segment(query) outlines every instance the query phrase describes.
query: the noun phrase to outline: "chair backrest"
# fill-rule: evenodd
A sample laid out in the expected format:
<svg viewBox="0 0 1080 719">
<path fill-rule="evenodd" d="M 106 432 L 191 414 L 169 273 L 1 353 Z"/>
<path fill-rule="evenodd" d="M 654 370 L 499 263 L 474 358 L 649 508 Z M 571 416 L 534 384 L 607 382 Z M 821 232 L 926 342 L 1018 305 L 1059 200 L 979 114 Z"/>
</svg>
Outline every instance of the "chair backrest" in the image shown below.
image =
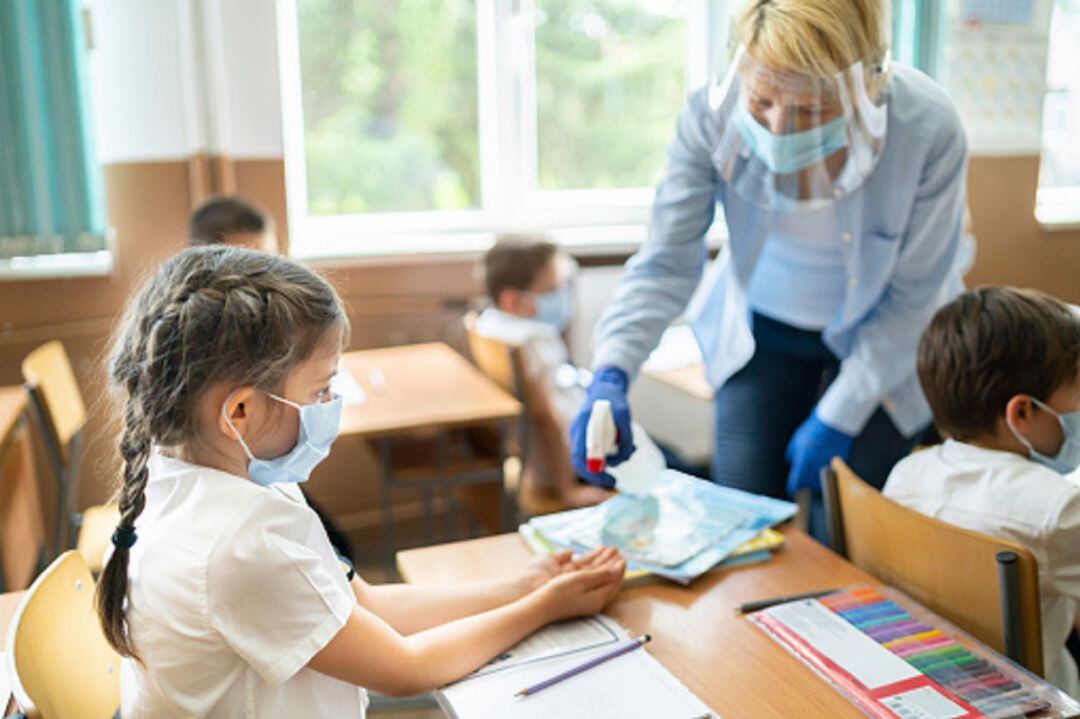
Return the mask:
<svg viewBox="0 0 1080 719">
<path fill-rule="evenodd" d="M 860 568 L 900 590 L 999 652 L 1005 653 L 1038 675 L 1043 675 L 1040 607 L 1036 558 L 1019 544 L 951 525 L 894 502 L 858 477 L 839 457 L 823 479 L 832 545 Z M 1005 582 L 998 557 L 1007 558 L 1010 552 L 1016 559 L 1005 566 L 1013 581 Z"/>
<path fill-rule="evenodd" d="M 67 551 L 54 561 L 30 587 L 10 625 L 7 639 L 9 674 L 17 703 L 24 712 L 47 719 L 110 719 L 120 706 L 120 658 L 106 641 L 94 608 L 94 582 L 84 559 L 76 551 Z"/>
<path fill-rule="evenodd" d="M 483 336 L 477 330 L 477 313 L 471 312 L 464 316 L 463 321 L 470 352 L 478 368 L 490 379 L 506 391 L 521 399 L 520 365 L 515 362 L 514 354 L 520 355 L 520 350 L 498 340 Z"/>
<path fill-rule="evenodd" d="M 54 441 L 64 463 L 71 463 L 71 441 L 84 427 L 86 420 L 86 409 L 69 360 L 63 346 L 59 341 L 53 340 L 33 350 L 22 362 L 22 374 L 27 387 L 38 406 L 45 427 L 46 441 Z"/>
<path fill-rule="evenodd" d="M 30 432 L 21 410 L 20 417 L 6 426 L 6 431 L 0 429 L 0 591 L 10 591 L 26 589 L 43 565 L 47 536 L 39 491 L 38 475 L 35 468 Z M 0 398 L 0 412 L 6 411 L 5 400 L 13 395 Z M 19 398 L 26 398 L 20 386 L 18 393 Z M 25 408 L 24 400 L 18 407 Z"/>
</svg>

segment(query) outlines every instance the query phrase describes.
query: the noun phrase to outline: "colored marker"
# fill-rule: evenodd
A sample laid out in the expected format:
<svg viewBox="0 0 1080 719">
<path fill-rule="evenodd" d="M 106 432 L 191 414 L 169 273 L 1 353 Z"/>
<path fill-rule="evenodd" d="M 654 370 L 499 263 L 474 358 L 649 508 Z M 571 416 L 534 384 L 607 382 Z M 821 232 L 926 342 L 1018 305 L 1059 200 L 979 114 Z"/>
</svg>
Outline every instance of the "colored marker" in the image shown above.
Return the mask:
<svg viewBox="0 0 1080 719">
<path fill-rule="evenodd" d="M 892 626 L 883 626 L 867 632 L 870 636 L 880 643 L 883 643 L 901 637 L 924 632 L 931 628 L 917 620 L 910 620 L 906 622 Z"/>
</svg>

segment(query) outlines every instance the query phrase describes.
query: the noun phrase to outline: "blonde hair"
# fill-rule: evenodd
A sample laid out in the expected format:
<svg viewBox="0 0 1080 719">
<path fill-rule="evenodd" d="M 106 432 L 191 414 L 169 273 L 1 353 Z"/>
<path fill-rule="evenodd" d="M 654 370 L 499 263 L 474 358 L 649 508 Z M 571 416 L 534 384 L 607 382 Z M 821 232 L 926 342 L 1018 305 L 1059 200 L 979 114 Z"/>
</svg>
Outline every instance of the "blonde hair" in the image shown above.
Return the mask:
<svg viewBox="0 0 1080 719">
<path fill-rule="evenodd" d="M 749 0 L 735 22 L 741 42 L 755 59 L 777 70 L 817 77 L 831 77 L 860 61 L 868 61 L 880 66 L 884 61 L 889 41 L 889 13 L 885 0 Z"/>
</svg>

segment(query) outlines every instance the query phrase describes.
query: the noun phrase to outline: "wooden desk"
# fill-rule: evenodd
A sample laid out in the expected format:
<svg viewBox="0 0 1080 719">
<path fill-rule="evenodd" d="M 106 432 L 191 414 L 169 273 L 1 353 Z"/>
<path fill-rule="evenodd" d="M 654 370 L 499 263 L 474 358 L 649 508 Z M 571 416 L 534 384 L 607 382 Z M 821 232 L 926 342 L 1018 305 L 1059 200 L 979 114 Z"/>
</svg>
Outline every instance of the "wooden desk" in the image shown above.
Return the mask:
<svg viewBox="0 0 1080 719">
<path fill-rule="evenodd" d="M 666 370 L 653 370 L 643 365 L 642 373 L 654 378 L 694 398 L 712 402 L 714 390 L 707 380 L 703 363 L 696 363 L 681 368 Z"/>
<path fill-rule="evenodd" d="M 35 471 L 31 436 L 26 418 L 28 396 L 23 386 L 0 386 L 0 590 L 25 588 L 32 581 L 42 559 L 46 535 L 37 475 Z"/>
<path fill-rule="evenodd" d="M 477 484 L 499 484 L 502 489 L 501 519 L 504 529 L 512 529 L 515 503 L 506 490 L 503 465 L 508 424 L 520 416 L 522 407 L 518 400 L 503 390 L 443 342 L 349 352 L 342 356 L 342 365 L 360 384 L 366 396 L 362 403 L 345 407 L 342 414 L 341 435 L 361 436 L 376 443 L 380 459 L 380 508 L 383 545 L 388 554 L 396 548 L 391 492 L 398 487 L 416 489 L 422 492 L 427 543 L 434 542 L 434 493 L 441 490 L 447 498 L 453 486 Z M 499 455 L 492 461 L 456 465 L 443 460 L 446 454 L 446 430 L 471 425 L 496 425 L 500 428 Z M 419 430 L 440 430 L 434 466 L 419 473 L 411 472 L 406 477 L 395 470 L 391 446 L 392 438 Z"/>
<path fill-rule="evenodd" d="M 859 710 L 750 622 L 734 613 L 734 607 L 744 601 L 859 583 L 878 583 L 871 577 L 795 529 L 786 528 L 787 547 L 768 562 L 714 571 L 687 588 L 660 581 L 626 588 L 605 611 L 637 634 L 648 632 L 653 638 L 649 651 L 724 719 L 788 719 L 792 717 L 832 719 L 864 717 Z M 397 555 L 400 574 L 409 582 L 451 582 L 489 578 L 522 566 L 531 553 L 518 535 L 512 534 L 401 552 Z"/>
<path fill-rule="evenodd" d="M 513 419 L 521 414 L 521 405 L 515 398 L 497 386 L 459 354 L 443 343 L 423 344 L 349 352 L 342 355 L 342 364 L 363 387 L 367 397 L 363 403 L 344 407 L 341 423 L 341 434 L 374 437 L 420 429 L 442 428 Z"/>
</svg>

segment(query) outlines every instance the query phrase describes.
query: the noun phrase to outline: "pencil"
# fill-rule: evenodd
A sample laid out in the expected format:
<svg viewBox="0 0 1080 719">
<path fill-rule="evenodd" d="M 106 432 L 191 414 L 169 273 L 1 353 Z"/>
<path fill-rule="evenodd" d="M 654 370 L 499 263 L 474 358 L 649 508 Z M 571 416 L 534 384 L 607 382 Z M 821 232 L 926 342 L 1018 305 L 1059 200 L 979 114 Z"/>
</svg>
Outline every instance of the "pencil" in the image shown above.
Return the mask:
<svg viewBox="0 0 1080 719">
<path fill-rule="evenodd" d="M 827 589 L 810 592 L 777 597 L 749 602 L 740 605 L 736 608 L 736 612 L 744 614 L 768 608 L 777 605 L 798 600 L 819 598 L 836 592 L 838 589 Z"/>
<path fill-rule="evenodd" d="M 594 658 L 582 664 L 567 670 L 557 675 L 521 690 L 514 695 L 518 697 L 525 697 L 540 691 L 606 662 L 643 646 L 651 640 L 650 635 L 646 634 L 636 638 L 609 652 Z"/>
</svg>

